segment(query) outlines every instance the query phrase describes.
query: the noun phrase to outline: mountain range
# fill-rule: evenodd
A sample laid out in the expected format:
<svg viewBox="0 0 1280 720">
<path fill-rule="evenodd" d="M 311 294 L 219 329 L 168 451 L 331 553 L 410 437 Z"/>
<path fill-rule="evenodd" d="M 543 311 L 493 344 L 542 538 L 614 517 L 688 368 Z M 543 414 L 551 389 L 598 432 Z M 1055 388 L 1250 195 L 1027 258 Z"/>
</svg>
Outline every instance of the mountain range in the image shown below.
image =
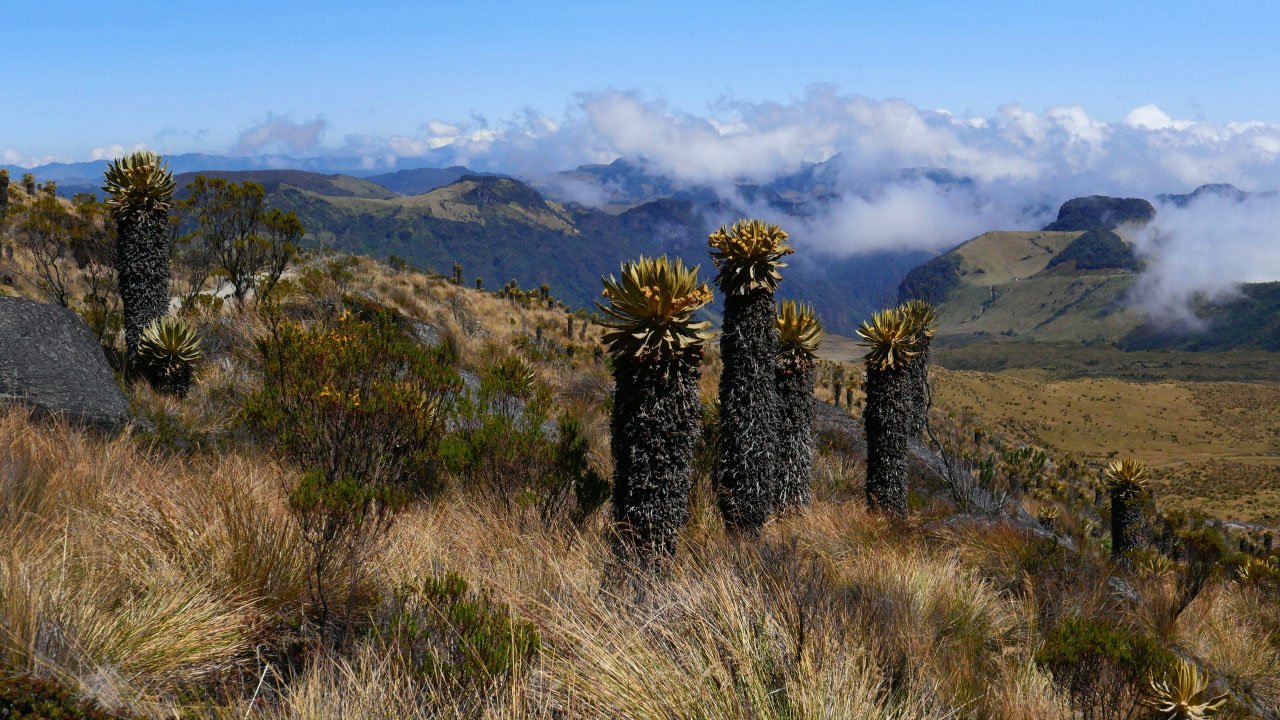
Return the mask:
<svg viewBox="0 0 1280 720">
<path fill-rule="evenodd" d="M 585 165 L 531 182 L 463 167 L 405 167 L 389 172 L 372 172 L 356 159 L 179 155 L 168 158 L 181 189 L 199 174 L 264 184 L 270 204 L 300 214 L 312 244 L 384 259 L 394 254 L 419 267 L 443 270 L 461 262 L 466 282 L 494 289 L 514 279 L 523 288 L 549 284 L 557 296 L 574 306 L 589 308 L 598 296 L 601 276 L 616 271 L 622 261 L 640 254 L 670 254 L 704 267 L 704 276 L 711 277 L 705 236 L 717 226 L 763 208 L 781 218 L 813 219 L 848 192 L 869 197 L 889 183 L 931 183 L 942 191 L 973 188 L 972 180 L 938 168 L 909 168 L 852 186 L 839 180 L 843 161 L 839 155 L 764 183 L 742 181 L 725 188 L 679 183 L 651 169 L 646 161 L 620 159 L 609 164 Z M 807 247 L 799 236 L 779 295 L 814 303 L 831 331 L 850 336 L 862 318 L 900 297 L 921 296 L 943 306 L 942 338 L 951 343 L 986 338 L 1113 343 L 1130 347 L 1200 347 L 1206 343 L 1187 329 L 1157 327 L 1122 301 L 1141 268 L 1123 237 L 1123 229 L 1151 221 L 1157 209 L 1147 199 L 1092 196 L 1067 200 L 1044 230 L 988 232 L 941 254 L 896 250 L 838 256 Z M 48 165 L 30 170 L 41 180 L 57 180 L 60 193 L 98 192 L 105 161 Z M 1219 325 L 1270 311 L 1276 292 L 1256 286 L 1236 297 L 1239 307 L 1203 306 L 1200 311 Z M 1157 201 L 1182 206 L 1208 193 L 1241 201 L 1252 195 L 1227 184 L 1205 185 L 1186 195 L 1158 195 Z M 1255 337 L 1238 329 L 1216 334 L 1218 344 L 1280 347 L 1280 332 L 1273 329 Z"/>
</svg>

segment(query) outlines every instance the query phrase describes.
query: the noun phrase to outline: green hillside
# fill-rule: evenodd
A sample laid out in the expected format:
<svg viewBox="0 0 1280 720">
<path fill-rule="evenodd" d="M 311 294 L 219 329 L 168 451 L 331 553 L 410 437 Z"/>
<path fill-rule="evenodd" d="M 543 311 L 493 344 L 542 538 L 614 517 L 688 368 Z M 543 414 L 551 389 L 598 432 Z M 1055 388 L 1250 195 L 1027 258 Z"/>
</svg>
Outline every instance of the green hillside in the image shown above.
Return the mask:
<svg viewBox="0 0 1280 720">
<path fill-rule="evenodd" d="M 274 193 L 286 187 L 290 187 L 328 197 L 348 197 L 378 199 L 388 199 L 396 197 L 396 193 L 371 181 L 340 174 L 328 175 L 296 170 L 248 170 L 244 171 L 203 171 L 179 174 L 175 178 L 179 196 L 183 196 L 185 187 L 199 175 L 211 178 L 221 178 L 230 182 L 241 183 L 249 181 L 262 184 L 267 193 Z"/>
<path fill-rule="evenodd" d="M 283 184 L 269 195 L 271 205 L 299 213 L 313 243 L 382 258 L 397 254 L 414 266 L 448 272 L 454 262 L 462 263 L 465 282 L 470 285 L 479 276 L 487 289 L 499 287 L 514 278 L 524 288 L 549 283 L 558 296 L 577 306 L 587 306 L 598 296 L 601 274 L 615 270 L 622 258 L 664 250 L 658 240 L 663 232 L 687 240 L 701 236 L 701 220 L 691 213 L 687 203 L 650 217 L 645 205 L 617 216 L 576 206 L 570 208 L 548 201 L 527 185 L 513 179 L 494 176 L 466 176 L 456 182 L 418 195 L 380 198 L 331 195 Z"/>
<path fill-rule="evenodd" d="M 1074 269 L 1083 270 L 1100 270 L 1111 269 L 1137 271 L 1141 269 L 1141 263 L 1136 257 L 1131 247 L 1115 232 L 1102 228 L 1094 228 L 1082 234 L 1051 259 L 1046 268 L 1062 267 L 1066 270 Z"/>
<path fill-rule="evenodd" d="M 365 179 L 402 195 L 414 195 L 424 193 L 457 181 L 467 175 L 484 175 L 489 174 L 476 172 L 462 166 L 453 166 L 446 168 L 418 168 L 371 176 Z"/>
<path fill-rule="evenodd" d="M 899 288 L 900 299 L 920 297 L 941 306 L 940 344 L 954 348 L 979 342 L 990 347 L 963 367 L 1002 368 L 1010 354 L 1042 355 L 1027 348 L 1026 342 L 1049 343 L 1060 349 L 1085 343 L 1130 350 L 1230 351 L 1240 349 L 1280 351 L 1280 283 L 1243 285 L 1239 296 L 1196 308 L 1201 323 L 1192 325 L 1163 323 L 1129 307 L 1124 298 L 1141 271 L 1141 263 L 1121 235 L 1100 226 L 1085 232 L 989 232 L 968 241 L 910 271 Z"/>
<path fill-rule="evenodd" d="M 945 341 L 958 342 L 993 336 L 1043 341 L 1116 341 L 1137 326 L 1141 318 L 1120 308 L 1119 298 L 1132 282 L 1133 274 L 1117 258 L 1131 257 L 1123 240 L 1106 230 L 1100 233 L 1034 231 L 1026 232 L 990 232 L 973 239 L 911 271 L 900 288 L 901 297 L 922 297 L 941 305 L 940 337 Z"/>
<path fill-rule="evenodd" d="M 1171 326 L 1154 321 L 1145 322 L 1121 339 L 1121 347 L 1132 350 L 1163 348 L 1203 352 L 1243 348 L 1280 352 L 1280 282 L 1243 285 L 1238 296 L 1214 305 L 1200 307 L 1198 314 L 1204 323 L 1202 327 Z"/>
<path fill-rule="evenodd" d="M 1139 198 L 1119 198 L 1095 195 L 1068 200 L 1061 206 L 1056 220 L 1043 229 L 1050 231 L 1086 231 L 1095 228 L 1113 229 L 1118 226 L 1126 224 L 1142 224 L 1152 219 L 1155 215 L 1155 210 L 1149 201 Z"/>
</svg>

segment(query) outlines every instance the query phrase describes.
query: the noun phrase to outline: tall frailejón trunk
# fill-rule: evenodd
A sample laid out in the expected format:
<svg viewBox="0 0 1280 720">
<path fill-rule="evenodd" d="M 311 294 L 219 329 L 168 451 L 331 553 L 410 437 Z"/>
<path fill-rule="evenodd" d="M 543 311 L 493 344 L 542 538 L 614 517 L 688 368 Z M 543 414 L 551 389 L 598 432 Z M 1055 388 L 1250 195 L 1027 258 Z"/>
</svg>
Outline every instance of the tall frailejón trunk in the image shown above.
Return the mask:
<svg viewBox="0 0 1280 720">
<path fill-rule="evenodd" d="M 729 531 L 757 535 L 769 515 L 780 505 L 776 442 L 779 436 L 780 411 L 774 373 L 779 345 L 773 297 L 782 278 L 779 270 L 787 265 L 780 260 L 794 251 L 787 243 L 789 235 L 778 226 L 749 218 L 719 229 L 709 236 L 711 255 L 718 271 L 715 281 L 726 300 L 720 344 L 723 366 L 719 387 L 720 427 L 716 461 L 713 474 L 722 515 Z"/>
<path fill-rule="evenodd" d="M 659 566 L 675 555 L 678 534 L 688 518 L 693 456 L 701 425 L 701 405 L 699 395 L 700 368 L 698 363 L 677 360 L 663 363 L 623 363 L 615 368 L 616 387 L 611 419 L 611 447 L 615 461 L 613 489 L 613 516 L 617 530 L 614 550 L 617 556 L 644 566 Z"/>
<path fill-rule="evenodd" d="M 812 365 L 790 367 L 780 364 L 776 369 L 776 378 L 780 407 L 780 427 L 777 462 L 779 479 L 779 500 L 780 510 L 808 504 L 812 499 L 812 465 L 814 452 L 812 430 L 814 413 L 813 398 L 815 371 Z"/>
<path fill-rule="evenodd" d="M 921 342 L 919 354 L 906 368 L 909 374 L 910 420 L 907 431 L 910 437 L 918 437 L 923 433 L 928 423 L 928 415 L 931 402 L 929 379 L 929 361 L 931 356 L 927 339 Z"/>
<path fill-rule="evenodd" d="M 596 305 L 606 314 L 604 341 L 613 363 L 615 394 L 611 417 L 611 448 L 615 464 L 613 483 L 614 556 L 625 565 L 654 570 L 665 566 L 676 552 L 678 533 L 687 520 L 695 447 L 701 433 L 700 371 L 709 322 L 693 320 L 694 314 L 712 300 L 708 285 L 698 282 L 697 267 L 687 269 L 679 259 L 673 261 L 664 256 L 623 263 L 621 279 L 604 278 L 604 294 L 611 303 Z"/>
<path fill-rule="evenodd" d="M 778 497 L 779 511 L 806 504 L 812 500 L 812 485 L 814 394 L 816 378 L 816 354 L 824 334 L 813 306 L 788 300 L 779 304 L 776 319 L 779 349 L 775 364 L 775 384 L 778 393 L 779 415 L 777 462 L 779 482 Z"/>
<path fill-rule="evenodd" d="M 911 424 L 909 430 L 912 437 L 917 437 L 924 432 L 928 425 L 931 400 L 931 388 L 929 382 L 930 347 L 939 317 L 938 309 L 922 299 L 907 300 L 898 310 L 907 321 L 914 343 L 915 356 L 909 366 L 911 377 Z"/>
<path fill-rule="evenodd" d="M 904 308 L 895 308 L 877 313 L 859 326 L 858 332 L 868 350 L 864 360 L 866 374 L 865 387 L 866 397 L 863 416 L 867 447 L 866 495 L 869 510 L 905 520 L 908 509 L 908 442 L 914 426 L 915 386 L 912 366 L 918 357 L 918 327 Z"/>
<path fill-rule="evenodd" d="M 122 300 L 127 353 L 130 364 L 135 358 L 142 332 L 150 323 L 167 314 L 169 305 L 169 238 L 168 213 L 175 185 L 173 177 L 159 156 L 147 151 L 139 151 L 118 159 L 108 165 L 103 188 L 118 230 L 117 251 L 118 283 Z"/>
<path fill-rule="evenodd" d="M 1140 498 L 1136 493 L 1114 485 L 1110 490 L 1110 499 L 1112 554 L 1113 559 L 1122 560 L 1126 554 L 1143 546 L 1143 518 L 1141 509 Z"/>
<path fill-rule="evenodd" d="M 7 214 L 8 204 L 8 189 L 10 181 L 9 172 L 5 169 L 0 169 L 0 221 L 4 220 Z"/>
<path fill-rule="evenodd" d="M 1127 553 L 1140 548 L 1145 544 L 1145 520 L 1142 507 L 1142 499 L 1147 487 L 1147 468 L 1131 458 L 1112 460 L 1102 472 L 1110 495 L 1112 558 L 1127 563 Z"/>
<path fill-rule="evenodd" d="M 722 335 L 720 341 L 723 368 L 719 387 L 720 415 L 719 447 L 714 474 L 722 515 L 731 530 L 753 534 L 758 532 L 777 504 L 779 486 L 776 455 L 776 440 L 780 419 L 778 398 L 775 383 L 774 365 L 778 347 L 773 292 L 765 288 L 726 296 Z"/>
<path fill-rule="evenodd" d="M 912 377 L 909 364 L 880 368 L 868 367 L 865 387 L 866 395 L 863 418 L 867 449 L 866 492 L 869 509 L 900 519 L 905 519 L 908 511 L 907 493 L 908 471 L 908 439 L 912 433 Z"/>
<path fill-rule="evenodd" d="M 118 281 L 123 307 L 124 325 L 127 353 L 131 361 L 135 356 L 143 330 L 151 323 L 167 314 L 169 307 L 169 237 L 167 215 L 164 211 L 120 209 L 115 213 L 118 230 L 117 259 Z"/>
</svg>

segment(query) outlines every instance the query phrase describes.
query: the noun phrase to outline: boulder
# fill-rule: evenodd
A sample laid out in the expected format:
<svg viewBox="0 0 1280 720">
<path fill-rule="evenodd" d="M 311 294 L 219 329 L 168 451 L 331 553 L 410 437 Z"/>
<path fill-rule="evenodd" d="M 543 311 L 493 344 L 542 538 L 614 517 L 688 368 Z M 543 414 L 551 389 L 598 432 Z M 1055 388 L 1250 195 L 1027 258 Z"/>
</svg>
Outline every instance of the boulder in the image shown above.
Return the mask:
<svg viewBox="0 0 1280 720">
<path fill-rule="evenodd" d="M 129 406 L 107 362 L 99 341 L 81 318 L 66 308 L 15 298 L 0 297 L 0 401 L 23 403 L 41 413 L 61 415 L 74 422 L 108 430 L 119 429 L 129 418 Z"/>
</svg>

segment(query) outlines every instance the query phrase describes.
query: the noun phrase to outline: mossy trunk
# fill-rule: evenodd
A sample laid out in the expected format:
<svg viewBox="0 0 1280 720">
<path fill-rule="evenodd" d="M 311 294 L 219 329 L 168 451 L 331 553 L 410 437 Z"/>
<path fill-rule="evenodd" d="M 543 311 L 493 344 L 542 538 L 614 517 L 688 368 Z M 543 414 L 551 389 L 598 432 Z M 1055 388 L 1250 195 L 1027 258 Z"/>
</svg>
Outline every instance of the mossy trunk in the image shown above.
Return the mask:
<svg viewBox="0 0 1280 720">
<path fill-rule="evenodd" d="M 900 519 L 907 517 L 908 439 L 911 435 L 912 421 L 912 377 L 909 365 L 883 369 L 867 368 L 865 405 L 863 418 L 867 445 L 866 494 L 869 509 Z"/>
<path fill-rule="evenodd" d="M 130 361 L 134 359 L 142 331 L 153 321 L 167 314 L 169 307 L 169 233 L 167 213 L 162 210 L 138 211 L 125 208 L 116 214 L 118 229 L 117 260 L 118 282 L 122 302 L 127 355 Z"/>
<path fill-rule="evenodd" d="M 8 205 L 8 195 L 9 177 L 7 173 L 0 173 L 0 220 L 4 219 L 7 213 Z"/>
<path fill-rule="evenodd" d="M 727 527 L 732 531 L 756 534 L 777 504 L 778 488 L 776 446 L 780 417 L 774 370 L 778 344 L 773 292 L 758 290 L 745 294 L 728 296 L 725 300 L 723 331 L 720 341 L 723 366 L 719 389 L 720 421 L 719 448 L 714 476 L 721 510 Z"/>
<path fill-rule="evenodd" d="M 1141 498 L 1130 490 L 1120 490 L 1113 488 L 1110 493 L 1112 556 L 1115 560 L 1123 560 L 1127 553 L 1141 548 L 1144 544 L 1143 521 Z"/>
<path fill-rule="evenodd" d="M 925 340 L 921 346 L 920 354 L 906 368 L 911 377 L 911 423 L 909 432 L 912 437 L 917 437 L 922 434 L 927 426 L 930 401 L 929 371 L 930 353 L 929 341 Z"/>
<path fill-rule="evenodd" d="M 701 407 L 699 392 L 700 364 L 694 360 L 654 364 L 626 363 L 614 367 L 616 387 L 611 420 L 611 447 L 615 463 L 613 490 L 613 512 L 618 534 L 614 548 L 617 558 L 652 568 L 663 564 L 674 556 L 678 534 L 688 518 L 692 464 L 696 443 L 700 435 Z"/>
<path fill-rule="evenodd" d="M 815 374 L 813 365 L 805 363 L 798 367 L 779 366 L 775 372 L 780 406 L 780 428 L 777 452 L 777 461 L 779 481 L 779 510 L 807 504 L 811 501 L 813 446 L 812 425 L 814 416 L 813 401 Z"/>
</svg>

